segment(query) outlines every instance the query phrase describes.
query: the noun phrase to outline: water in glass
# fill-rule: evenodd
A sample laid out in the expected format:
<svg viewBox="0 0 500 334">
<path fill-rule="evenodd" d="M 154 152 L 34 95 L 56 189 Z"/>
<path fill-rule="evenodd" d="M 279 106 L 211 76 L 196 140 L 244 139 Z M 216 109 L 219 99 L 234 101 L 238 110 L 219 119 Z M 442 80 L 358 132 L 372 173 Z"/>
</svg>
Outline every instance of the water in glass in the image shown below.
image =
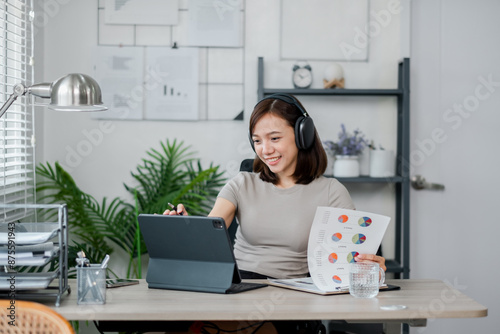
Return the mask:
<svg viewBox="0 0 500 334">
<path fill-rule="evenodd" d="M 349 290 L 351 295 L 358 298 L 372 298 L 378 295 L 379 289 L 380 280 L 379 279 L 379 265 L 376 263 L 353 263 L 350 267 L 350 283 Z"/>
</svg>

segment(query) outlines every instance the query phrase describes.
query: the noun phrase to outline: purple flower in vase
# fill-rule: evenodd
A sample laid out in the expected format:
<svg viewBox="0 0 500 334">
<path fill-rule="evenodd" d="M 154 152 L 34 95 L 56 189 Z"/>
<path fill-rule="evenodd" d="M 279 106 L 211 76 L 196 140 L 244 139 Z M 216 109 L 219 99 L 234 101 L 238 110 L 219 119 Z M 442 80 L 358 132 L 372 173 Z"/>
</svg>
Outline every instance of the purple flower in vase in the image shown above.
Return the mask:
<svg viewBox="0 0 500 334">
<path fill-rule="evenodd" d="M 338 141 L 333 143 L 333 151 L 335 155 L 356 155 L 360 154 L 367 145 L 367 141 L 365 140 L 364 135 L 360 130 L 355 130 L 352 135 L 347 131 L 344 124 L 341 124 L 341 130 L 338 136 Z"/>
</svg>

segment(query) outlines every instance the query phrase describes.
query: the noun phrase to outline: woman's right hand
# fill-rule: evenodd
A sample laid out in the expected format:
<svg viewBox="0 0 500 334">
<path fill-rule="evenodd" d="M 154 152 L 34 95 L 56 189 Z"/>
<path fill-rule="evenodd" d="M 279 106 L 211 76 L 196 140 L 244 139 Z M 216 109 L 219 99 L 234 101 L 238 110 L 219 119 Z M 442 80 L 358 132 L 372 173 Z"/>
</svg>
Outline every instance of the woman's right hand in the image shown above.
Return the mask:
<svg viewBox="0 0 500 334">
<path fill-rule="evenodd" d="M 179 215 L 188 216 L 188 214 L 183 204 L 179 204 L 173 208 L 165 210 L 163 214 L 164 215 Z"/>
</svg>

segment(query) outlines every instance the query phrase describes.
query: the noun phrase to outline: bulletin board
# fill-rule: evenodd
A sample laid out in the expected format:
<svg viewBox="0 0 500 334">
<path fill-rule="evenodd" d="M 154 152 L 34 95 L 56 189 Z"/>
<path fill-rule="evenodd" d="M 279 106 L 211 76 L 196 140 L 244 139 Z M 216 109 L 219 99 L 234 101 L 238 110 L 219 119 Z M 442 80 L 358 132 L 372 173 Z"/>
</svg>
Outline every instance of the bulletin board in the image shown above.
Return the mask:
<svg viewBox="0 0 500 334">
<path fill-rule="evenodd" d="M 98 5 L 98 46 L 94 53 L 95 76 L 103 91 L 103 101 L 109 108 L 107 112 L 93 113 L 92 117 L 98 119 L 141 120 L 211 121 L 230 120 L 242 121 L 244 112 L 244 28 L 245 9 L 243 0 L 192 0 L 188 1 L 172 0 L 99 0 Z"/>
</svg>

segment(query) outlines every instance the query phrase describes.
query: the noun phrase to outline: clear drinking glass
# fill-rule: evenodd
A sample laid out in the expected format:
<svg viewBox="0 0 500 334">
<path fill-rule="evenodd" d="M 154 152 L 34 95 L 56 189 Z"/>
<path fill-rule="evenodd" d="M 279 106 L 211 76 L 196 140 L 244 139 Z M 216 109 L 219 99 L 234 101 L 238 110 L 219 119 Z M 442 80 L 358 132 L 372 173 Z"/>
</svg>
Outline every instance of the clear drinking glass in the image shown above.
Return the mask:
<svg viewBox="0 0 500 334">
<path fill-rule="evenodd" d="M 350 264 L 350 278 L 349 291 L 351 295 L 357 298 L 372 298 L 378 295 L 380 285 L 384 284 L 385 278 L 385 273 L 378 263 L 369 263 L 358 262 Z"/>
</svg>

